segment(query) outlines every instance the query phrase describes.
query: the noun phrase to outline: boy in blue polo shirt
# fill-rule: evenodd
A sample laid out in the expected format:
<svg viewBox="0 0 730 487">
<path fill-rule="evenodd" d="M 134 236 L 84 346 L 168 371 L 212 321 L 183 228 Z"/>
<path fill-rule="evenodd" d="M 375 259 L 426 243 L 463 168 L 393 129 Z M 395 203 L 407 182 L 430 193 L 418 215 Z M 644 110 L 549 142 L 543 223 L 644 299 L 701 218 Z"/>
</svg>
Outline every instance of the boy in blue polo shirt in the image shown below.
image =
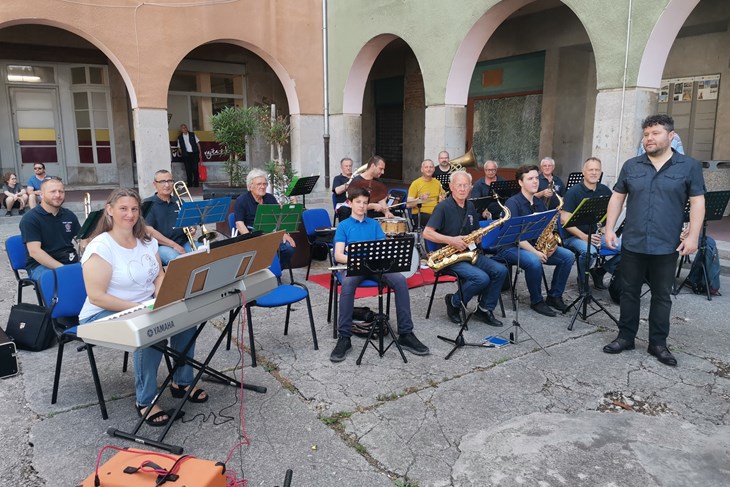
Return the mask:
<svg viewBox="0 0 730 487">
<path fill-rule="evenodd" d="M 379 240 L 385 239 L 385 235 L 378 222 L 366 216 L 370 195 L 369 191 L 364 188 L 350 188 L 348 192 L 348 198 L 351 202 L 352 214 L 338 225 L 334 239 L 335 245 L 335 259 L 337 263 L 346 264 L 348 260 L 346 250 L 348 244 L 352 242 Z M 402 348 L 416 355 L 429 355 L 430 349 L 420 342 L 413 333 L 413 324 L 411 316 L 409 293 L 405 277 L 399 273 L 385 273 L 382 278 L 394 290 L 398 329 L 398 342 Z M 330 356 L 331 362 L 340 362 L 344 360 L 347 353 L 351 348 L 352 318 L 355 291 L 361 282 L 370 276 L 346 276 L 341 279 L 342 285 L 338 322 L 338 341 Z"/>
</svg>

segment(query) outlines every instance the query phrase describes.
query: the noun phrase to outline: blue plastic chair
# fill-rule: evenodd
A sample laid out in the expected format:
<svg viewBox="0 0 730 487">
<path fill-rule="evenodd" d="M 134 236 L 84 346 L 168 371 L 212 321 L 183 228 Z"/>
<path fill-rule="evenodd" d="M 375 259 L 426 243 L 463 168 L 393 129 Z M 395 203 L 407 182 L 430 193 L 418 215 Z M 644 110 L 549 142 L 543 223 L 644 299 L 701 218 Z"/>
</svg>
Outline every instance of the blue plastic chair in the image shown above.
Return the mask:
<svg viewBox="0 0 730 487">
<path fill-rule="evenodd" d="M 456 279 L 457 287 L 457 291 L 460 297 L 462 303 L 463 303 L 461 285 L 461 281 L 457 275 L 447 267 L 445 268 L 434 272 L 434 280 L 425 318 L 429 319 L 437 285 L 441 282 L 441 277 L 451 277 Z M 426 250 L 429 253 L 433 252 L 439 248 L 438 245 L 431 241 L 424 239 Z M 464 306 L 461 307 L 462 323 L 466 319 Z"/>
<path fill-rule="evenodd" d="M 302 220 L 310 247 L 317 247 L 326 249 L 331 266 L 333 263 L 333 235 L 323 236 L 318 234 L 317 229 L 330 228 L 329 221 L 329 215 L 325 209 L 319 208 L 315 209 L 305 210 L 302 214 Z M 311 250 L 305 280 L 308 280 L 310 273 L 311 265 L 313 258 L 313 254 Z"/>
<path fill-rule="evenodd" d="M 337 211 L 336 207 L 337 203 L 337 199 L 336 201 L 337 196 L 333 190 L 332 195 L 333 216 L 332 222 L 332 226 L 336 226 L 337 216 Z"/>
<path fill-rule="evenodd" d="M 48 303 L 52 325 L 58 337 L 59 341 L 52 394 L 51 404 L 56 404 L 58 391 L 64 348 L 65 344 L 74 341 L 84 341 L 77 337 L 78 317 L 87 296 L 83 278 L 82 267 L 80 263 L 74 263 L 57 268 L 41 275 L 39 285 L 45 303 Z M 100 382 L 92 345 L 84 343 L 78 350 L 86 350 L 103 420 L 109 419 Z"/>
<path fill-rule="evenodd" d="M 5 243 L 6 250 L 9 262 L 17 281 L 18 286 L 17 293 L 17 300 L 18 304 L 22 302 L 22 292 L 24 287 L 31 286 L 34 288 L 39 304 L 43 304 L 43 299 L 39 288 L 36 282 L 28 276 L 26 265 L 28 254 L 27 249 L 22 239 L 22 235 L 15 235 L 8 238 Z M 21 276 L 20 271 L 25 273 L 26 277 Z"/>
<path fill-rule="evenodd" d="M 308 289 L 304 284 L 293 282 L 290 284 L 281 284 L 271 291 L 261 296 L 254 300 L 247 302 L 245 306 L 247 315 L 249 339 L 252 359 L 252 368 L 257 366 L 254 337 L 251 307 L 271 308 L 287 306 L 284 331 L 284 335 L 288 335 L 289 320 L 292 304 L 305 300 L 307 307 L 309 317 L 311 332 L 315 350 L 318 350 L 318 345 L 311 304 Z M 276 277 L 278 281 L 281 276 L 282 272 L 279 261 L 278 255 L 275 255 L 270 270 Z"/>
</svg>

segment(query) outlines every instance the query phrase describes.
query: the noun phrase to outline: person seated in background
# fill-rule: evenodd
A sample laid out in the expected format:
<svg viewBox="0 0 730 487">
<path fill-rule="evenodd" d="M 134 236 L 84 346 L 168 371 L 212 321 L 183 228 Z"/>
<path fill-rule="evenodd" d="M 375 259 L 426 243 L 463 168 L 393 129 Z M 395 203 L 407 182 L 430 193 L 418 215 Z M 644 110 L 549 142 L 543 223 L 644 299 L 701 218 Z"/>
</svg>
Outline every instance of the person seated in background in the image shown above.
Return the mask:
<svg viewBox="0 0 730 487">
<path fill-rule="evenodd" d="M 547 210 L 558 208 L 559 201 L 556 195 L 564 196 L 565 190 L 565 184 L 558 176 L 554 174 L 555 162 L 552 157 L 546 157 L 541 160 L 540 168 L 538 192 L 534 195 L 539 199 L 543 199 Z"/>
<path fill-rule="evenodd" d="M 339 223 L 334 237 L 335 247 L 335 261 L 340 264 L 348 264 L 347 247 L 350 243 L 385 239 L 385 235 L 378 222 L 366 216 L 370 195 L 366 188 L 350 188 L 347 194 L 352 206 L 352 216 Z M 420 342 L 413 332 L 413 323 L 411 314 L 409 293 L 406 278 L 400 273 L 383 273 L 383 280 L 394 290 L 397 320 L 398 342 L 402 348 L 416 355 L 429 355 L 430 349 Z M 364 279 L 377 279 L 373 276 L 348 276 L 343 272 L 338 321 L 338 340 L 330 356 L 331 362 L 342 362 L 351 348 L 352 324 L 355 290 Z"/>
<path fill-rule="evenodd" d="M 497 175 L 498 163 L 492 160 L 487 160 L 484 164 L 483 168 L 484 172 L 484 176 L 476 181 L 473 186 L 469 197 L 470 199 L 485 198 L 492 197 L 493 194 L 491 184 L 497 181 L 505 181 L 504 177 Z M 501 217 L 502 210 L 496 200 L 487 205 L 487 208 L 481 213 L 481 219 L 496 219 Z"/>
<path fill-rule="evenodd" d="M 460 306 L 466 306 L 474 296 L 478 296 L 478 305 L 473 316 L 491 326 L 500 327 L 504 324 L 496 318 L 493 312 L 498 302 L 503 282 L 508 274 L 507 268 L 502 264 L 480 253 L 475 264 L 470 261 L 460 262 L 451 265 L 447 268 L 457 274 L 463 282 L 462 286 L 463 304 L 458 293 L 445 295 L 448 318 L 456 324 L 461 322 Z M 450 245 L 460 252 L 466 251 L 468 246 L 463 237 L 480 228 L 479 217 L 473 203 L 467 200 L 471 187 L 471 175 L 463 170 L 451 173 L 450 196 L 442 202 L 438 204 L 423 233 L 425 239 L 438 244 Z"/>
<path fill-rule="evenodd" d="M 563 245 L 577 254 L 578 283 L 581 290 L 585 271 L 585 257 L 589 247 L 590 253 L 589 271 L 596 289 L 607 289 L 603 282 L 603 278 L 606 273 L 614 274 L 616 267 L 620 261 L 620 257 L 618 253 L 606 261 L 605 265 L 599 269 L 593 267 L 601 245 L 607 245 L 598 231 L 591 234 L 591 245 L 587 246 L 588 233 L 591 229 L 591 225 L 570 226 L 564 229 L 569 236 L 563 240 Z M 611 197 L 612 191 L 607 186 L 599 183 L 602 174 L 601 161 L 595 157 L 589 157 L 584 163 L 582 168 L 583 180 L 569 189 L 566 194 L 560 218 L 561 224 L 566 223 L 584 198 L 594 198 L 604 196 Z"/>
<path fill-rule="evenodd" d="M 271 194 L 266 192 L 267 184 L 267 173 L 260 169 L 252 169 L 248 174 L 246 179 L 248 191 L 240 195 L 236 200 L 234 206 L 234 211 L 236 228 L 240 234 L 248 233 L 254 229 L 254 225 L 256 210 L 259 204 L 279 204 L 275 197 Z M 295 251 L 296 244 L 289 234 L 285 233 L 279 248 L 280 263 L 282 268 L 288 268 L 292 257 Z"/>
<path fill-rule="evenodd" d="M 87 297 L 79 314 L 79 324 L 85 324 L 136 306 L 156 296 L 164 277 L 156 239 L 151 237 L 141 216 L 141 199 L 135 190 L 120 188 L 112 192 L 105 203 L 103 214 L 86 247 L 81 261 Z M 133 356 L 135 373 L 136 409 L 140 417 L 146 416 L 145 422 L 151 426 L 165 426 L 169 421 L 173 411 L 163 411 L 157 404 L 150 411 L 150 406 L 157 393 L 157 374 L 163 353 L 152 347 L 145 347 L 134 352 Z M 193 368 L 186 364 L 176 370 L 170 387 L 173 397 L 182 398 L 193 379 Z M 183 350 L 195 334 L 197 328 L 191 327 L 170 338 L 170 346 L 177 351 Z M 206 402 L 209 396 L 201 389 L 194 389 L 189 398 L 190 402 Z M 187 352 L 187 357 L 194 358 L 194 343 Z"/>
<path fill-rule="evenodd" d="M 28 195 L 28 204 L 30 209 L 33 209 L 37 204 L 41 202 L 41 183 L 48 177 L 46 171 L 44 163 L 36 162 L 33 166 L 34 174 L 29 179 L 26 186 L 26 191 Z"/>
<path fill-rule="evenodd" d="M 341 174 L 334 177 L 332 185 L 332 191 L 335 195 L 335 205 L 334 210 L 337 214 L 338 221 L 342 221 L 350 216 L 351 210 L 347 201 L 347 194 L 346 194 L 353 171 L 353 162 L 351 158 L 345 157 L 340 161 L 341 170 Z"/>
<path fill-rule="evenodd" d="M 552 252 L 535 248 L 538 239 L 531 241 L 523 240 L 513 246 L 504 247 L 498 251 L 497 256 L 513 265 L 518 264 L 525 272 L 525 277 L 530 296 L 531 308 L 538 313 L 550 317 L 557 316 L 551 307 L 563 312 L 568 308 L 562 298 L 575 258 L 573 252 L 561 246 L 556 246 Z M 538 190 L 539 180 L 539 173 L 536 165 L 524 165 L 517 168 L 516 175 L 521 191 L 507 200 L 506 205 L 510 212 L 512 218 L 529 215 L 533 213 L 546 211 L 545 204 L 536 194 Z M 547 292 L 547 298 L 543 299 L 541 288 L 542 284 L 542 265 L 555 266 L 550 289 Z"/>
<path fill-rule="evenodd" d="M 421 172 L 422 176 L 412 182 L 408 191 L 408 198 L 407 207 L 412 209 L 413 228 L 421 228 L 425 227 L 437 203 L 443 200 L 443 191 L 440 182 L 433 177 L 435 167 L 434 163 L 429 159 L 425 159 L 421 164 Z"/>
<path fill-rule="evenodd" d="M 18 182 L 16 174 L 12 172 L 6 172 L 3 177 L 3 191 L 4 201 L 3 203 L 6 208 L 6 216 L 12 216 L 12 210 L 16 205 L 19 209 L 18 212 L 19 216 L 24 214 L 28 199 L 28 195 L 22 188 Z"/>
<path fill-rule="evenodd" d="M 43 272 L 78 261 L 78 255 L 74 245 L 74 239 L 80 229 L 79 221 L 75 214 L 62 206 L 65 200 L 65 188 L 63 182 L 58 177 L 49 177 L 43 181 L 40 187 L 41 195 L 41 203 L 24 214 L 19 225 L 23 241 L 26 246 L 28 253 L 26 268 L 30 278 L 37 281 Z"/>
<path fill-rule="evenodd" d="M 448 152 L 444 150 L 444 151 L 439 152 L 437 160 L 438 160 L 438 165 L 436 165 L 434 170 L 433 177 L 438 180 L 441 184 L 442 188 L 444 192 L 449 192 L 450 176 L 452 170 L 450 162 L 450 157 Z"/>
<path fill-rule="evenodd" d="M 152 203 L 144 221 L 150 234 L 158 243 L 159 247 L 158 251 L 163 265 L 167 266 L 171 260 L 192 250 L 192 246 L 183 229 L 175 227 L 177 220 L 181 203 L 174 191 L 174 182 L 171 172 L 165 169 L 154 172 L 153 183 L 156 190 L 155 194 L 144 200 Z"/>
<path fill-rule="evenodd" d="M 370 201 L 367 214 L 368 218 L 376 218 L 380 217 L 393 218 L 394 216 L 391 212 L 387 202 L 388 192 L 387 186 L 378 179 L 385 173 L 385 161 L 381 156 L 374 155 L 368 161 L 366 170 L 354 177 L 350 185 L 353 188 L 363 188 L 367 189 L 370 195 Z"/>
</svg>

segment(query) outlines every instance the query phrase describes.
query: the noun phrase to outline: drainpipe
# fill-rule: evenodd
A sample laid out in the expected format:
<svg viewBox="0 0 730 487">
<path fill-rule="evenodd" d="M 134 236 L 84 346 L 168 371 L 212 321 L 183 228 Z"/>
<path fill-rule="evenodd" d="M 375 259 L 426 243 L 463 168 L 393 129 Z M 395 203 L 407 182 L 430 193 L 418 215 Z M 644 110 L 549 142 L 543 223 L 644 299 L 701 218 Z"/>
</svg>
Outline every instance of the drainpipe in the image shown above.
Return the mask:
<svg viewBox="0 0 730 487">
<path fill-rule="evenodd" d="M 625 55 L 623 75 L 621 105 L 618 132 L 618 137 L 616 151 L 615 171 L 614 184 L 618 178 L 621 162 L 621 154 L 622 134 L 624 122 L 625 105 L 626 97 L 626 91 L 630 43 L 632 14 L 632 0 L 629 0 L 628 5 L 628 11 L 626 31 L 626 38 Z"/>
<path fill-rule="evenodd" d="M 323 113 L 324 131 L 323 135 L 324 153 L 324 163 L 325 185 L 326 190 L 330 188 L 329 141 L 330 143 L 329 124 L 329 112 L 328 89 L 328 43 L 327 0 L 322 0 L 323 41 L 323 98 L 324 102 Z"/>
</svg>

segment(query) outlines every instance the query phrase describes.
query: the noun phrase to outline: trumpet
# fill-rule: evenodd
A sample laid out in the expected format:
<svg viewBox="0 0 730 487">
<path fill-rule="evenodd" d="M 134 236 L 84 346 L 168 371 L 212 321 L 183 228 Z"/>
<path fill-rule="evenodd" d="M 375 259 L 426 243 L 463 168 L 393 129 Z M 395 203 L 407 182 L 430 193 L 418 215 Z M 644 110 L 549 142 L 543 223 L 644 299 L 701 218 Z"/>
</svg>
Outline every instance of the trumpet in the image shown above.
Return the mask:
<svg viewBox="0 0 730 487">
<path fill-rule="evenodd" d="M 184 227 L 183 230 L 190 244 L 192 250 L 197 250 L 197 243 L 202 243 L 206 240 L 210 241 L 214 240 L 217 236 L 216 232 L 209 231 L 204 225 L 201 225 L 201 235 L 196 242 L 195 238 L 196 230 L 195 226 Z M 183 199 L 192 202 L 193 200 L 185 181 L 176 181 L 173 186 L 173 191 L 177 199 L 176 201 L 179 209 L 181 209 Z"/>
</svg>

